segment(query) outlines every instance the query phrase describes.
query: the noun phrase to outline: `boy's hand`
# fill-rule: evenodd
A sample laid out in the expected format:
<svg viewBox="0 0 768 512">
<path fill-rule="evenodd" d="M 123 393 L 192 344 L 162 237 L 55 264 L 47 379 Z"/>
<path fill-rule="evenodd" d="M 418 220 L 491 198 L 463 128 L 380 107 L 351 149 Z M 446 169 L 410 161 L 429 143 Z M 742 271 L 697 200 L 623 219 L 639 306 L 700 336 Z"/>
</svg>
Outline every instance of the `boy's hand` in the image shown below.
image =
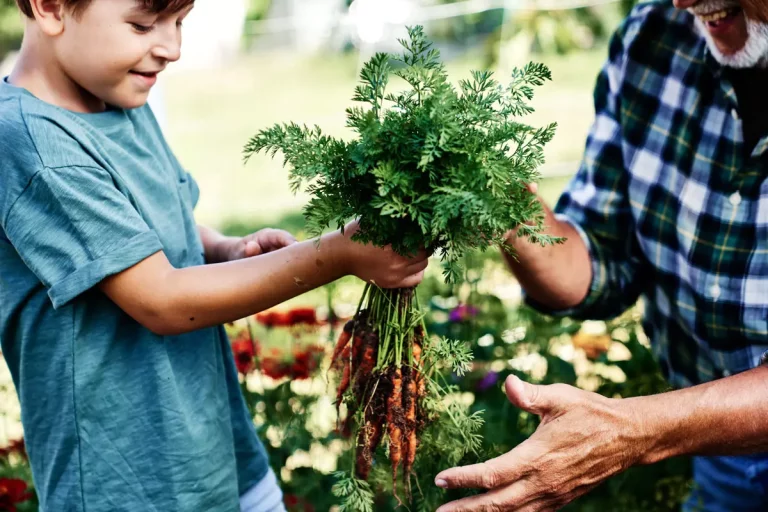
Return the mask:
<svg viewBox="0 0 768 512">
<path fill-rule="evenodd" d="M 359 225 L 355 220 L 346 226 L 342 238 L 343 252 L 349 273 L 367 282 L 373 283 L 383 288 L 406 288 L 415 287 L 423 280 L 424 272 L 428 265 L 428 254 L 423 249 L 411 258 L 401 256 L 394 252 L 390 246 L 383 248 L 352 242 L 351 237 L 357 232 Z"/>
<path fill-rule="evenodd" d="M 248 258 L 275 251 L 296 243 L 295 237 L 286 231 L 268 228 L 241 238 L 235 238 L 229 239 L 224 242 L 223 253 L 224 256 L 223 261 L 233 261 L 241 259 Z"/>
</svg>

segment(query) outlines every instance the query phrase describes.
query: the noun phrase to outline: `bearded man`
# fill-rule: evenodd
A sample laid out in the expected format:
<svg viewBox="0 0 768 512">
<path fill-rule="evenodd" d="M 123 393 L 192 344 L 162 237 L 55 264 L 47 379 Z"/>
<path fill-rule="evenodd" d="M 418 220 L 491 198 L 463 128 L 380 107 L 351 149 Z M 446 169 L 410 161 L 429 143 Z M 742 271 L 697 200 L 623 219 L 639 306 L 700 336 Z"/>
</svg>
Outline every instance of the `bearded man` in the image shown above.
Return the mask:
<svg viewBox="0 0 768 512">
<path fill-rule="evenodd" d="M 548 233 L 569 239 L 564 245 L 542 248 L 510 234 L 509 240 L 518 254 L 508 261 L 532 305 L 548 313 L 595 319 L 614 318 L 642 298 L 645 304 L 644 326 L 666 377 L 675 391 L 648 397 L 611 399 L 564 385 L 534 386 L 510 376 L 505 389 L 514 405 L 541 416 L 542 422 L 534 435 L 509 453 L 481 464 L 446 470 L 436 477 L 436 485 L 447 488 L 485 488 L 489 492 L 445 505 L 438 512 L 515 510 L 529 512 L 557 509 L 632 465 L 649 464 L 674 456 L 693 456 L 695 487 L 683 510 L 714 512 L 768 512 L 768 332 L 768 32 L 768 0 L 669 0 L 643 3 L 634 10 L 611 41 L 609 59 L 599 77 L 595 93 L 596 119 L 586 146 L 583 164 L 553 212 L 547 210 Z"/>
</svg>

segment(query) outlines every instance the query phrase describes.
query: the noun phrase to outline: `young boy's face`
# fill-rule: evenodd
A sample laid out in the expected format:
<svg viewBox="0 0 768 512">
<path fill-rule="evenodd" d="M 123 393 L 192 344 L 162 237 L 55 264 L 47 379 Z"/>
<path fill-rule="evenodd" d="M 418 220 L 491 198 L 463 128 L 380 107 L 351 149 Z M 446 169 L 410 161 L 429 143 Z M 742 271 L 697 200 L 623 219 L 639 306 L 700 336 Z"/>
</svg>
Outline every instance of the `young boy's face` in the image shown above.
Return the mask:
<svg viewBox="0 0 768 512">
<path fill-rule="evenodd" d="M 75 13 L 65 11 L 62 18 L 64 28 L 54 42 L 55 57 L 68 77 L 83 89 L 105 103 L 123 108 L 134 108 L 144 105 L 159 73 L 171 62 L 178 60 L 180 55 L 182 21 L 191 10 L 192 5 L 174 13 L 151 14 L 136 0 L 94 0 L 84 9 Z"/>
</svg>

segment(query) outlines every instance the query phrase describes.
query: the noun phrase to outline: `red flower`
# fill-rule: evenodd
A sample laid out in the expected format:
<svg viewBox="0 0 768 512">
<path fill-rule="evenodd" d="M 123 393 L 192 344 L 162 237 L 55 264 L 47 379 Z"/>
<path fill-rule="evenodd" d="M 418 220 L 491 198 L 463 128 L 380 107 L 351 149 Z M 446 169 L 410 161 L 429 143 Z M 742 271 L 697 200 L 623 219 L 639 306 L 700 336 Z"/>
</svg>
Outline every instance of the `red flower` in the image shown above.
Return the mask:
<svg viewBox="0 0 768 512">
<path fill-rule="evenodd" d="M 292 325 L 290 315 L 286 313 L 275 311 L 266 311 L 256 315 L 256 320 L 263 325 L 269 328 L 287 326 Z"/>
<path fill-rule="evenodd" d="M 319 366 L 325 351 L 322 347 L 315 346 L 311 346 L 304 351 L 294 351 L 294 362 L 290 369 L 291 377 L 296 380 L 302 380 L 310 378 L 312 374 Z"/>
<path fill-rule="evenodd" d="M 314 507 L 309 503 L 305 500 L 293 494 L 289 494 L 284 496 L 284 503 L 286 507 L 289 512 L 314 512 Z"/>
<path fill-rule="evenodd" d="M 273 358 L 264 358 L 261 363 L 261 369 L 264 374 L 275 380 L 279 380 L 289 375 L 289 369 L 280 360 Z"/>
<path fill-rule="evenodd" d="M 304 324 L 313 326 L 319 324 L 315 309 L 311 308 L 295 308 L 287 313 L 290 325 L 295 325 Z"/>
<path fill-rule="evenodd" d="M 28 484 L 24 481 L 20 479 L 10 478 L 0 478 L 0 510 L 11 512 L 16 512 L 16 505 L 24 502 L 30 500 L 33 496 L 32 492 L 28 491 Z"/>
<path fill-rule="evenodd" d="M 248 334 L 241 335 L 241 336 L 234 341 L 231 344 L 238 372 L 244 375 L 248 375 L 255 367 L 255 363 L 254 359 L 255 355 L 255 348 L 254 343 Z"/>
<path fill-rule="evenodd" d="M 9 450 L 23 456 L 26 456 L 25 439 L 21 438 L 11 442 L 8 446 Z"/>
</svg>

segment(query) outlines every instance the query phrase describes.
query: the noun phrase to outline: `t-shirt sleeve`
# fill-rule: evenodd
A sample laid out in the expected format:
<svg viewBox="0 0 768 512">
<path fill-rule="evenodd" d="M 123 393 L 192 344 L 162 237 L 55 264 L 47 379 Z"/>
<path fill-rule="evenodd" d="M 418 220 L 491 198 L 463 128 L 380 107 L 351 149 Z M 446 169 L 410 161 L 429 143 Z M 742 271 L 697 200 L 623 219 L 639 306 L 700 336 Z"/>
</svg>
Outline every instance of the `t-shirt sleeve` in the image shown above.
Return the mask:
<svg viewBox="0 0 768 512">
<path fill-rule="evenodd" d="M 8 238 L 26 264 L 48 289 L 48 294 L 55 308 L 60 308 L 107 277 L 118 273 L 131 267 L 162 249 L 162 245 L 157 235 L 142 218 L 127 196 L 119 191 L 109 173 L 97 167 L 66 167 L 62 168 L 46 168 L 36 174 L 20 196 L 15 200 L 4 220 L 4 229 Z"/>
<path fill-rule="evenodd" d="M 189 172 L 185 172 L 184 174 L 186 183 L 191 199 L 192 206 L 193 210 L 196 207 L 200 197 L 200 190 L 198 185 L 196 181 Z"/>
</svg>

